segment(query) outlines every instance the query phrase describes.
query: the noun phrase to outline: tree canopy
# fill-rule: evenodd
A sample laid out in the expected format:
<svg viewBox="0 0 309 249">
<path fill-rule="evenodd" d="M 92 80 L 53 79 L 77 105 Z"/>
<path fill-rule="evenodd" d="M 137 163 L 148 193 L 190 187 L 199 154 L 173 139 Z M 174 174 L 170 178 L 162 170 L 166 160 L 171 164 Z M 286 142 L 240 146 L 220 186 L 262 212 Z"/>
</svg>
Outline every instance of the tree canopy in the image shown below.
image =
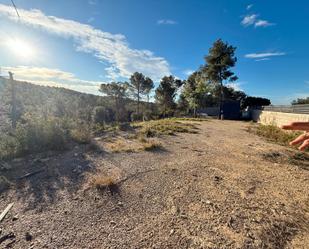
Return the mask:
<svg viewBox="0 0 309 249">
<path fill-rule="evenodd" d="M 175 98 L 177 91 L 178 88 L 182 85 L 182 81 L 178 79 L 177 80 L 174 76 L 170 75 L 171 76 L 166 76 L 161 79 L 160 84 L 156 90 L 155 93 L 155 98 L 161 109 L 164 116 L 169 115 L 175 108 L 176 107 Z"/>
</svg>

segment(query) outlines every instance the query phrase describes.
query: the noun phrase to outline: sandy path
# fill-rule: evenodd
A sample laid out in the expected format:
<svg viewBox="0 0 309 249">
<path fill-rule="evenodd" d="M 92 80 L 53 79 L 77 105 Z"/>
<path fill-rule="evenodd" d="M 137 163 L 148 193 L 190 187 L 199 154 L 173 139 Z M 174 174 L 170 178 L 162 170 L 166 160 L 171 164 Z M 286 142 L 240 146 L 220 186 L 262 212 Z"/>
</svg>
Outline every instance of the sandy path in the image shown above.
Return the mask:
<svg viewBox="0 0 309 249">
<path fill-rule="evenodd" d="M 183 134 L 162 138 L 163 151 L 134 153 L 105 154 L 94 154 L 84 153 L 80 147 L 48 161 L 48 171 L 31 178 L 18 188 L 1 194 L 1 210 L 12 200 L 15 204 L 10 214 L 0 225 L 3 234 L 12 231 L 16 234 L 16 240 L 11 246 L 15 248 L 92 248 L 305 248 L 309 243 L 308 222 L 309 171 L 284 162 L 278 163 L 263 159 L 262 154 L 271 151 L 284 152 L 288 150 L 284 147 L 268 143 L 246 131 L 247 124 L 242 122 L 213 120 L 200 123 L 198 134 Z M 119 193 L 114 195 L 93 190 L 84 191 L 88 175 L 97 169 L 115 172 L 128 179 L 119 186 Z M 25 241 L 25 232 L 29 232 L 33 237 L 31 242 Z M 18 219 L 12 222 L 12 217 L 18 214 Z M 10 240 L 0 244 L 3 248 Z"/>
</svg>

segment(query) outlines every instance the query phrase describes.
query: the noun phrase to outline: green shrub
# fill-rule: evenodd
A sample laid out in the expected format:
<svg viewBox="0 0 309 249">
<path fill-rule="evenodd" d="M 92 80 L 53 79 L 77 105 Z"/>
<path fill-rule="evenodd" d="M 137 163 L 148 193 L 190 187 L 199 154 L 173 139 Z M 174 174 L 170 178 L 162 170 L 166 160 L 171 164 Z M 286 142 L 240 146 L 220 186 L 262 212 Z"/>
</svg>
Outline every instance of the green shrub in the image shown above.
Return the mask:
<svg viewBox="0 0 309 249">
<path fill-rule="evenodd" d="M 99 124 L 110 123 L 115 121 L 115 112 L 110 108 L 102 106 L 97 106 L 99 107 L 95 107 L 93 111 L 92 119 L 95 124 Z"/>
<path fill-rule="evenodd" d="M 19 144 L 18 153 L 22 154 L 47 150 L 49 149 L 54 150 L 64 150 L 68 139 L 68 133 L 63 122 L 59 119 L 51 119 L 53 118 L 45 120 L 43 119 L 36 119 L 29 121 L 25 124 L 19 124 L 15 132 L 15 137 Z"/>
<path fill-rule="evenodd" d="M 10 158 L 14 155 L 16 155 L 18 154 L 19 144 L 18 140 L 14 137 L 10 135 L 2 134 L 0 134 L 0 159 L 5 159 Z"/>
<path fill-rule="evenodd" d="M 139 114 L 135 112 L 131 114 L 131 121 L 134 121 L 132 122 L 137 121 L 141 121 L 143 119 L 143 115 L 144 114 L 140 113 Z"/>
<path fill-rule="evenodd" d="M 24 155 L 28 153 L 32 153 L 39 152 L 47 150 L 64 150 L 69 139 L 68 132 L 68 124 L 64 121 L 60 119 L 56 118 L 51 118 L 46 120 L 41 118 L 34 118 L 36 119 L 31 119 L 24 123 L 23 124 L 19 123 L 15 131 L 12 131 L 8 134 L 0 134 L 0 159 L 7 159 L 15 157 Z"/>
</svg>

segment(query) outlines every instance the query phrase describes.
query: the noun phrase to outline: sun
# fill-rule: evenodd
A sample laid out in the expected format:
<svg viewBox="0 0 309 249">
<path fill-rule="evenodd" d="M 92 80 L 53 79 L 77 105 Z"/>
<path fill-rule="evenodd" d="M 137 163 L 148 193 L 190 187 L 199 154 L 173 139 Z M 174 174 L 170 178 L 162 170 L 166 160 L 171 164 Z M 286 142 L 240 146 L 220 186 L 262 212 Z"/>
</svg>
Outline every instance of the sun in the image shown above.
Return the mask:
<svg viewBox="0 0 309 249">
<path fill-rule="evenodd" d="M 35 49 L 30 44 L 23 40 L 19 39 L 10 39 L 7 43 L 8 48 L 18 57 L 25 59 L 32 59 L 35 55 Z"/>
</svg>

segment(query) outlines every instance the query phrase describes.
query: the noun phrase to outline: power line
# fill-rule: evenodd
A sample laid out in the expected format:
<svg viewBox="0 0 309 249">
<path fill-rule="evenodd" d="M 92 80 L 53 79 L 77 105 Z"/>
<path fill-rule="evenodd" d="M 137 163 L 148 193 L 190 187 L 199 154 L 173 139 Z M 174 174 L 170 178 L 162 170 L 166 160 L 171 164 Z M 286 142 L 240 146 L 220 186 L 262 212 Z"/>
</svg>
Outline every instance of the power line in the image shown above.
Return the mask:
<svg viewBox="0 0 309 249">
<path fill-rule="evenodd" d="M 11 2 L 13 6 L 15 9 L 17 15 L 20 20 L 20 15 L 19 14 L 16 6 L 13 0 L 11 0 Z"/>
</svg>

